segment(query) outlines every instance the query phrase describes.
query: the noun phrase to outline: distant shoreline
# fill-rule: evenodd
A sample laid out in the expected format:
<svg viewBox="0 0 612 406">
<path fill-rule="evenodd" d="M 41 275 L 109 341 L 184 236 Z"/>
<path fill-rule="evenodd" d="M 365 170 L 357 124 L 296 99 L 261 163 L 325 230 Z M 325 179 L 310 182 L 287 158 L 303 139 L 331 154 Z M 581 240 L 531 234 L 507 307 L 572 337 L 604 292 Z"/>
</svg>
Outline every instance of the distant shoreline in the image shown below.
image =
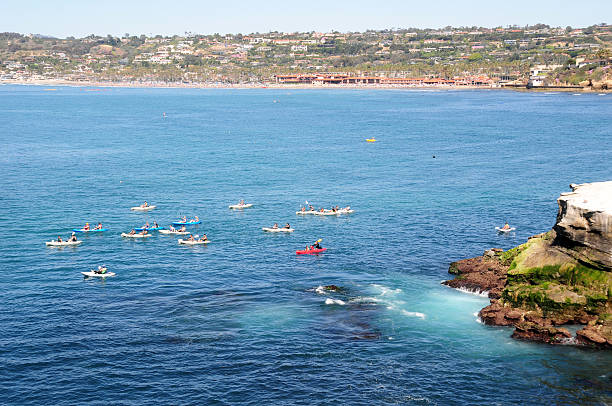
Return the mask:
<svg viewBox="0 0 612 406">
<path fill-rule="evenodd" d="M 279 84 L 275 83 L 267 84 L 207 84 L 203 83 L 193 84 L 184 83 L 132 82 L 75 81 L 61 80 L 0 80 L 0 85 L 58 86 L 81 87 L 130 88 L 165 88 L 169 89 L 176 88 L 207 89 L 289 89 L 293 90 L 304 89 L 350 89 L 363 90 L 374 89 L 405 90 L 446 90 L 450 91 L 463 90 L 498 90 L 526 92 L 595 93 L 612 93 L 612 90 L 596 90 L 580 88 L 539 88 L 513 87 L 469 86 L 443 86 L 437 85 L 431 86 L 391 85 L 369 84 L 364 85 L 350 84 L 317 85 L 311 84 Z"/>
</svg>

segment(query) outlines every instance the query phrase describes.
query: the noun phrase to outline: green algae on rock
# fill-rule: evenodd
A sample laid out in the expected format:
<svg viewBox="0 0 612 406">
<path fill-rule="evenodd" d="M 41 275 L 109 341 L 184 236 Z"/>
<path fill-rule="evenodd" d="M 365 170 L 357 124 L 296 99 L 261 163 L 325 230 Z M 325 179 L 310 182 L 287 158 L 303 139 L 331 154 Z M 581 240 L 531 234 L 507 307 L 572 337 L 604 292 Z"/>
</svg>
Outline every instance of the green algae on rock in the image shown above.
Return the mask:
<svg viewBox="0 0 612 406">
<path fill-rule="evenodd" d="M 475 258 L 452 263 L 449 272 L 458 275 L 455 280 L 443 282 L 452 287 L 468 286 L 473 289 L 480 284 L 481 290 L 502 291 L 498 297 L 492 296 L 491 304 L 480 311 L 480 318 L 488 325 L 513 325 L 516 329 L 512 337 L 556 344 L 569 342 L 602 348 L 612 348 L 612 248 L 612 182 L 599 182 L 585 185 L 571 185 L 573 193 L 563 193 L 558 200 L 559 210 L 556 223 L 551 231 L 532 237 L 525 243 L 505 252 L 496 251 L 494 256 Z M 555 327 L 565 324 L 581 324 L 586 325 L 573 339 L 566 329 Z M 491 275 L 492 270 L 501 286 L 491 288 L 490 279 L 483 270 L 483 263 Z M 504 277 L 500 277 L 500 269 L 504 272 Z M 469 278 L 469 285 L 464 284 Z"/>
</svg>

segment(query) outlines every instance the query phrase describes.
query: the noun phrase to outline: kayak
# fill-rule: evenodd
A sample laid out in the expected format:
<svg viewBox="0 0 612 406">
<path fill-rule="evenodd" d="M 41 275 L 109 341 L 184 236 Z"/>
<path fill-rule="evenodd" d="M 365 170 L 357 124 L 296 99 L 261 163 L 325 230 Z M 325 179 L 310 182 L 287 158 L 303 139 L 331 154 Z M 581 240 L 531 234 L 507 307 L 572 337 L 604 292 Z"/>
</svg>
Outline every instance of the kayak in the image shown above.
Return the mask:
<svg viewBox="0 0 612 406">
<path fill-rule="evenodd" d="M 103 229 L 91 229 L 87 230 L 83 229 L 72 229 L 72 231 L 77 232 L 89 233 L 98 232 L 103 232 L 108 230 L 105 228 L 101 228 Z"/>
<path fill-rule="evenodd" d="M 151 234 L 142 234 L 136 233 L 138 234 L 121 233 L 122 238 L 123 237 L 130 238 L 146 238 L 151 236 Z"/>
<path fill-rule="evenodd" d="M 155 231 L 162 230 L 165 228 L 163 227 L 150 227 L 148 228 L 136 228 L 133 230 L 138 231 L 142 231 L 146 229 L 148 231 Z"/>
<path fill-rule="evenodd" d="M 376 142 L 376 139 L 372 138 L 368 139 L 365 140 L 368 142 Z"/>
<path fill-rule="evenodd" d="M 354 210 L 352 209 L 347 209 L 349 210 L 343 209 L 339 209 L 338 212 L 340 214 L 350 214 L 354 212 Z"/>
<path fill-rule="evenodd" d="M 154 209 L 157 207 L 154 205 L 149 205 L 151 206 L 141 207 L 142 206 L 131 207 L 130 210 L 137 211 L 149 211 Z"/>
<path fill-rule="evenodd" d="M 516 228 L 513 227 L 508 229 L 504 229 L 499 227 L 495 227 L 495 229 L 499 232 L 503 233 L 507 233 L 515 230 Z"/>
<path fill-rule="evenodd" d="M 326 248 L 320 248 L 322 249 L 303 250 L 297 250 L 296 253 L 297 255 L 310 254 L 317 254 L 325 252 L 328 249 Z"/>
<path fill-rule="evenodd" d="M 200 224 L 203 222 L 200 220 L 198 221 L 193 221 L 183 222 L 179 221 L 175 222 L 172 223 L 173 226 L 192 225 L 195 225 Z"/>
<path fill-rule="evenodd" d="M 262 230 L 266 232 L 292 232 L 295 230 L 292 228 L 274 228 L 262 227 Z"/>
<path fill-rule="evenodd" d="M 234 205 L 230 205 L 229 208 L 232 209 L 241 209 L 248 208 L 253 206 L 253 204 L 238 204 Z"/>
<path fill-rule="evenodd" d="M 191 233 L 188 231 L 182 231 L 174 230 L 176 231 L 167 230 L 162 228 L 158 231 L 162 234 L 171 235 L 186 235 Z"/>
<path fill-rule="evenodd" d="M 108 277 L 112 277 L 116 275 L 115 273 L 111 272 L 100 273 L 96 272 L 93 270 L 92 270 L 88 272 L 80 272 L 86 277 L 99 277 L 103 278 Z"/>
<path fill-rule="evenodd" d="M 58 247 L 69 246 L 76 246 L 82 243 L 82 241 L 64 241 L 60 242 L 56 241 L 51 241 L 49 242 L 45 242 L 46 246 Z"/>
<path fill-rule="evenodd" d="M 311 210 L 307 211 L 298 211 L 297 210 L 296 215 L 302 215 L 315 214 L 315 211 L 314 210 Z"/>
<path fill-rule="evenodd" d="M 326 211 L 322 212 L 318 211 L 313 213 L 314 215 L 325 216 L 337 215 L 341 213 L 338 211 Z"/>
<path fill-rule="evenodd" d="M 210 240 L 203 240 L 205 241 L 200 240 L 192 241 L 188 240 L 178 239 L 178 244 L 187 245 L 202 245 L 210 243 Z"/>
</svg>

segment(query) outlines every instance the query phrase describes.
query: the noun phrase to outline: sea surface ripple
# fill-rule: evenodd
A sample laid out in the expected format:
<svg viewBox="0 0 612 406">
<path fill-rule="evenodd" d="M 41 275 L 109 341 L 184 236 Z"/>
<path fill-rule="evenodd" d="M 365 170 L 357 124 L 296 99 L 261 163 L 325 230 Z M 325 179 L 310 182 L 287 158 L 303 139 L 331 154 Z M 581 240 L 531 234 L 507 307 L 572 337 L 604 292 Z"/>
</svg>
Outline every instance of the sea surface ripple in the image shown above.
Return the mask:
<svg viewBox="0 0 612 406">
<path fill-rule="evenodd" d="M 96 89 L 72 87 L 0 86 L 0 289 L 0 404 L 205 404 L 209 405 L 316 404 L 403 404 L 426 405 L 469 404 L 561 404 L 602 405 L 612 403 L 612 354 L 564 346 L 555 347 L 512 340 L 510 329 L 482 326 L 475 315 L 488 299 L 442 287 L 450 261 L 482 254 L 487 247 L 510 248 L 553 226 L 557 209 L 555 200 L 570 184 L 612 179 L 610 119 L 612 96 L 524 93 L 497 91 L 309 90 Z M 147 241 L 122 240 L 120 233 L 154 220 L 165 226 L 182 215 L 200 217 L 204 223 L 192 231 L 209 235 L 209 246 L 180 247 L 173 236 L 154 235 Z M 84 235 L 81 247 L 50 249 L 43 243 L 88 223 L 101 221 L 110 230 L 100 235 Z M 318 207 L 351 204 L 356 213 L 337 217 L 295 216 L 306 200 Z M 103 281 L 82 279 L 80 272 L 105 263 L 117 276 Z M 321 237 L 328 252 L 319 256 L 296 256 L 294 252 Z M 260 227 L 289 222 L 297 230 L 289 235 L 264 234 Z M 496 235 L 493 228 L 507 220 L 518 230 L 509 236 Z M 145 200 L 159 207 L 148 214 L 128 210 Z M 255 206 L 239 212 L 227 209 L 242 198 Z M 334 292 L 321 287 L 333 284 L 342 289 Z"/>
</svg>

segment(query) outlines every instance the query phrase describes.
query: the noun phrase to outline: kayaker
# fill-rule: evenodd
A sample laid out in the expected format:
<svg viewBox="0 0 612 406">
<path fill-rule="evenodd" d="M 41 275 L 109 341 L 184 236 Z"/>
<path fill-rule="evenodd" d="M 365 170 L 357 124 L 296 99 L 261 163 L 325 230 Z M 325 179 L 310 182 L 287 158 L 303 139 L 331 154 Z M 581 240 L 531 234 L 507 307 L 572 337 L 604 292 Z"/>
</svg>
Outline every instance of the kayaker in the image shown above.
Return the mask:
<svg viewBox="0 0 612 406">
<path fill-rule="evenodd" d="M 173 232 L 178 231 L 173 227 L 175 226 L 170 225 L 169 227 L 169 231 Z"/>
<path fill-rule="evenodd" d="M 278 224 L 276 223 L 275 222 L 272 228 L 273 229 L 278 229 Z"/>
<path fill-rule="evenodd" d="M 207 241 L 208 239 L 207 240 L 207 235 L 205 234 L 204 233 L 200 239 L 200 241 Z"/>
<path fill-rule="evenodd" d="M 181 219 L 181 222 L 186 223 L 187 221 L 186 215 L 185 217 L 184 215 Z"/>
<path fill-rule="evenodd" d="M 61 242 L 60 243 L 64 241 L 62 239 L 60 235 L 59 237 L 58 235 L 57 242 Z"/>
<path fill-rule="evenodd" d="M 311 211 L 315 211 L 314 207 L 311 205 L 309 205 L 309 210 Z"/>
<path fill-rule="evenodd" d="M 196 215 L 193 222 L 198 222 L 199 221 L 199 217 L 197 216 Z"/>
<path fill-rule="evenodd" d="M 183 225 L 179 230 L 180 232 L 184 232 L 186 231 L 186 227 Z"/>
<path fill-rule="evenodd" d="M 83 230 L 88 231 L 90 230 L 89 222 L 88 224 L 87 222 L 83 228 Z"/>
<path fill-rule="evenodd" d="M 135 235 L 136 233 L 135 229 L 133 229 L 127 234 L 131 235 Z"/>
<path fill-rule="evenodd" d="M 303 205 L 300 210 L 301 212 L 305 212 L 306 210 L 306 209 Z"/>
<path fill-rule="evenodd" d="M 510 229 L 509 223 L 507 221 L 504 226 L 502 228 L 503 230 L 507 230 Z"/>
<path fill-rule="evenodd" d="M 94 229 L 95 230 L 100 230 L 104 227 L 102 227 L 102 224 L 100 221 Z"/>
<path fill-rule="evenodd" d="M 95 273 L 99 274 L 103 274 L 107 272 L 107 268 L 104 266 L 98 266 L 98 269 L 94 271 Z"/>
<path fill-rule="evenodd" d="M 147 207 L 149 206 L 149 205 L 147 201 L 145 201 L 141 207 L 144 207 L 142 208 Z"/>
<path fill-rule="evenodd" d="M 239 203 L 240 207 L 241 206 L 245 205 L 244 199 L 241 199 Z"/>
<path fill-rule="evenodd" d="M 159 228 L 159 226 L 157 222 L 155 220 L 154 222 L 154 228 Z"/>
<path fill-rule="evenodd" d="M 77 240 L 76 234 L 73 232 L 69 240 L 71 242 L 76 242 Z"/>
<path fill-rule="evenodd" d="M 190 234 L 187 240 L 190 241 L 195 241 L 195 239 L 193 235 L 191 234 Z"/>
<path fill-rule="evenodd" d="M 145 229 L 143 229 L 140 234 L 144 235 L 148 234 L 148 231 Z"/>
<path fill-rule="evenodd" d="M 150 226 L 148 220 L 142 228 L 144 229 L 148 229 Z"/>
<path fill-rule="evenodd" d="M 285 223 L 287 224 L 283 227 L 286 229 L 290 229 L 291 228 L 289 223 Z"/>
<path fill-rule="evenodd" d="M 322 247 L 321 247 L 319 242 L 318 241 L 313 244 L 314 249 L 322 249 Z"/>
</svg>

